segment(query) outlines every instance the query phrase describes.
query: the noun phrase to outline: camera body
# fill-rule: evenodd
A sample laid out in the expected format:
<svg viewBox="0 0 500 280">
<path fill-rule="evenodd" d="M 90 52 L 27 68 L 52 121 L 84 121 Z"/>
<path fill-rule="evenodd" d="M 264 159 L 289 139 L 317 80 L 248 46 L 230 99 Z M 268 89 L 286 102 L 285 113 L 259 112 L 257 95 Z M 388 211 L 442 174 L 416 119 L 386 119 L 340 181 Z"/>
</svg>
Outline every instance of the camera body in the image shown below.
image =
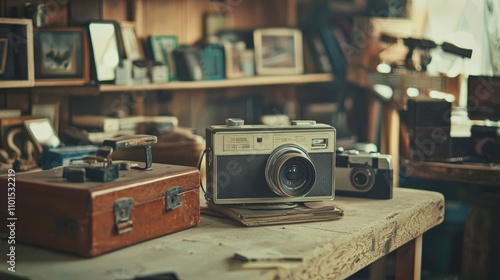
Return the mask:
<svg viewBox="0 0 500 280">
<path fill-rule="evenodd" d="M 292 121 L 290 125 L 279 126 L 261 125 L 245 125 L 242 119 L 226 119 L 226 125 L 211 126 L 206 129 L 206 138 L 207 154 L 206 158 L 207 186 L 206 198 L 214 203 L 221 204 L 280 203 L 330 200 L 334 198 L 335 145 L 336 135 L 335 130 L 332 126 L 324 124 L 317 124 L 313 121 Z"/>
<path fill-rule="evenodd" d="M 474 148 L 475 154 L 480 159 L 487 163 L 500 163 L 500 127 L 497 123 L 492 123 L 487 125 L 473 125 L 471 128 L 471 141 Z"/>
<path fill-rule="evenodd" d="M 340 196 L 348 196 L 369 198 L 382 199 L 388 199 L 392 198 L 393 188 L 392 177 L 393 173 L 391 156 L 378 153 L 360 153 L 356 150 L 348 150 L 338 149 L 336 156 L 336 174 L 335 178 L 336 188 L 336 194 Z"/>
</svg>

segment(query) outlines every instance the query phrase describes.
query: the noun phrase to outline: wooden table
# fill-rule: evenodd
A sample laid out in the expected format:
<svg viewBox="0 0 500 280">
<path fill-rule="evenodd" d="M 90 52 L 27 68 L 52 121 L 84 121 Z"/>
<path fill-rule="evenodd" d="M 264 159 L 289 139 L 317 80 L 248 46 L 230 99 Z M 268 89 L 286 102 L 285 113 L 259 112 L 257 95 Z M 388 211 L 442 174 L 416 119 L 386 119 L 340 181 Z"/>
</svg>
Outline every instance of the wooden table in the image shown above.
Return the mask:
<svg viewBox="0 0 500 280">
<path fill-rule="evenodd" d="M 32 279 L 132 279 L 134 276 L 173 271 L 182 279 L 342 279 L 351 275 L 392 251 L 397 249 L 397 261 L 396 278 L 401 279 L 420 279 L 420 256 L 423 233 L 442 222 L 444 213 L 444 199 L 441 193 L 417 190 L 396 188 L 392 200 L 379 200 L 339 197 L 334 200 L 338 206 L 344 209 L 345 215 L 342 219 L 333 221 L 257 227 L 243 227 L 231 220 L 203 215 L 200 225 L 194 228 L 151 240 L 91 259 L 85 259 L 26 245 L 16 244 L 16 276 L 26 276 Z M 283 268 L 253 269 L 234 269 L 236 262 L 232 258 L 236 251 L 248 250 L 259 248 L 273 248 L 284 254 L 302 256 L 304 261 Z M 14 274 L 7 271 L 6 258 L 7 243 L 3 239 L 0 245 L 1 258 L 0 278 L 5 279 L 3 273 Z"/>
<path fill-rule="evenodd" d="M 405 162 L 405 176 L 417 178 L 452 182 L 456 183 L 456 188 L 461 200 L 467 204 L 467 216 L 465 225 L 462 255 L 461 273 L 460 277 L 464 279 L 500 279 L 500 257 L 499 253 L 500 249 L 500 226 L 498 222 L 500 218 L 500 164 L 481 165 L 477 164 L 456 164 L 433 162 Z"/>
</svg>

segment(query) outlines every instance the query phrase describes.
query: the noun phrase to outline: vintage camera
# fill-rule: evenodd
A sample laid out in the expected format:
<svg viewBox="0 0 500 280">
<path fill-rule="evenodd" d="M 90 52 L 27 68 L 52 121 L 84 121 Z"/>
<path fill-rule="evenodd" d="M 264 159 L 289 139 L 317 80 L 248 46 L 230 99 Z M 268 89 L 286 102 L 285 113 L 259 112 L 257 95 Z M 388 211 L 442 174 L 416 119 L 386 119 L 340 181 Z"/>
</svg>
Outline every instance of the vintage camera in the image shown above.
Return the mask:
<svg viewBox="0 0 500 280">
<path fill-rule="evenodd" d="M 472 143 L 474 147 L 475 154 L 486 163 L 500 163 L 500 126 L 496 123 L 486 123 L 489 125 L 473 125 L 471 128 L 471 135 Z"/>
<path fill-rule="evenodd" d="M 336 194 L 340 196 L 347 196 L 382 199 L 388 199 L 392 198 L 392 191 L 393 187 L 392 180 L 392 157 L 389 155 L 385 155 L 378 153 L 360 153 L 356 150 L 346 150 L 339 148 L 336 155 L 336 173 L 335 178 L 336 190 Z"/>
<path fill-rule="evenodd" d="M 242 119 L 226 119 L 226 125 L 209 126 L 206 131 L 207 158 L 206 162 L 207 172 L 207 199 L 218 204 L 278 203 L 331 200 L 334 196 L 334 161 L 336 133 L 332 126 L 324 124 L 318 124 L 314 121 L 293 121 L 288 125 L 280 126 L 258 125 L 245 125 Z"/>
</svg>

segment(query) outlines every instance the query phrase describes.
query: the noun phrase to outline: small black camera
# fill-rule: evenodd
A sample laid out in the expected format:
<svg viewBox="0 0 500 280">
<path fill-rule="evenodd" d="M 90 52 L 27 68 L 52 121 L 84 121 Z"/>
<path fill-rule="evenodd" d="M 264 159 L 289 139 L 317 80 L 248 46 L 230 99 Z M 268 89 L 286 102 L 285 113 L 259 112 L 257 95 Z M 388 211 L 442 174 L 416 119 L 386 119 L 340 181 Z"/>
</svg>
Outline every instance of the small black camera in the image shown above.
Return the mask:
<svg viewBox="0 0 500 280">
<path fill-rule="evenodd" d="M 341 196 L 347 196 L 380 199 L 392 199 L 393 185 L 392 181 L 393 177 L 392 156 L 378 153 L 361 153 L 357 150 L 345 150 L 339 147 L 336 154 L 336 173 L 335 177 L 336 195 Z"/>
</svg>

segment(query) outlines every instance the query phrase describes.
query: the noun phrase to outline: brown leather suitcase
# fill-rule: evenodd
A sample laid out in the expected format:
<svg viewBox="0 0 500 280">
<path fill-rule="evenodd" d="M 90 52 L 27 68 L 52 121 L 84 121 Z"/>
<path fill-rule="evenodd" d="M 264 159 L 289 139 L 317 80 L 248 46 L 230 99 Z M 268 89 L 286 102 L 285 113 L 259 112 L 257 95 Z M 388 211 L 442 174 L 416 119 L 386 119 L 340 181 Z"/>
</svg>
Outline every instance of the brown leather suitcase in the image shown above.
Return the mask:
<svg viewBox="0 0 500 280">
<path fill-rule="evenodd" d="M 199 222 L 200 216 L 199 183 L 199 172 L 196 168 L 182 166 L 152 163 L 152 170 L 141 170 L 133 169 L 120 171 L 118 179 L 108 182 L 70 182 L 62 178 L 63 168 L 59 168 L 31 173 L 15 173 L 15 207 L 11 209 L 14 214 L 4 218 L 15 223 L 15 240 L 88 257 L 99 255 L 120 248 L 163 235 L 196 226 Z M 1 200 L 7 201 L 8 178 L 3 176 L 0 180 Z M 8 207 L 2 207 L 1 211 L 4 217 Z M 8 234 L 4 226 L 1 230 Z"/>
</svg>

